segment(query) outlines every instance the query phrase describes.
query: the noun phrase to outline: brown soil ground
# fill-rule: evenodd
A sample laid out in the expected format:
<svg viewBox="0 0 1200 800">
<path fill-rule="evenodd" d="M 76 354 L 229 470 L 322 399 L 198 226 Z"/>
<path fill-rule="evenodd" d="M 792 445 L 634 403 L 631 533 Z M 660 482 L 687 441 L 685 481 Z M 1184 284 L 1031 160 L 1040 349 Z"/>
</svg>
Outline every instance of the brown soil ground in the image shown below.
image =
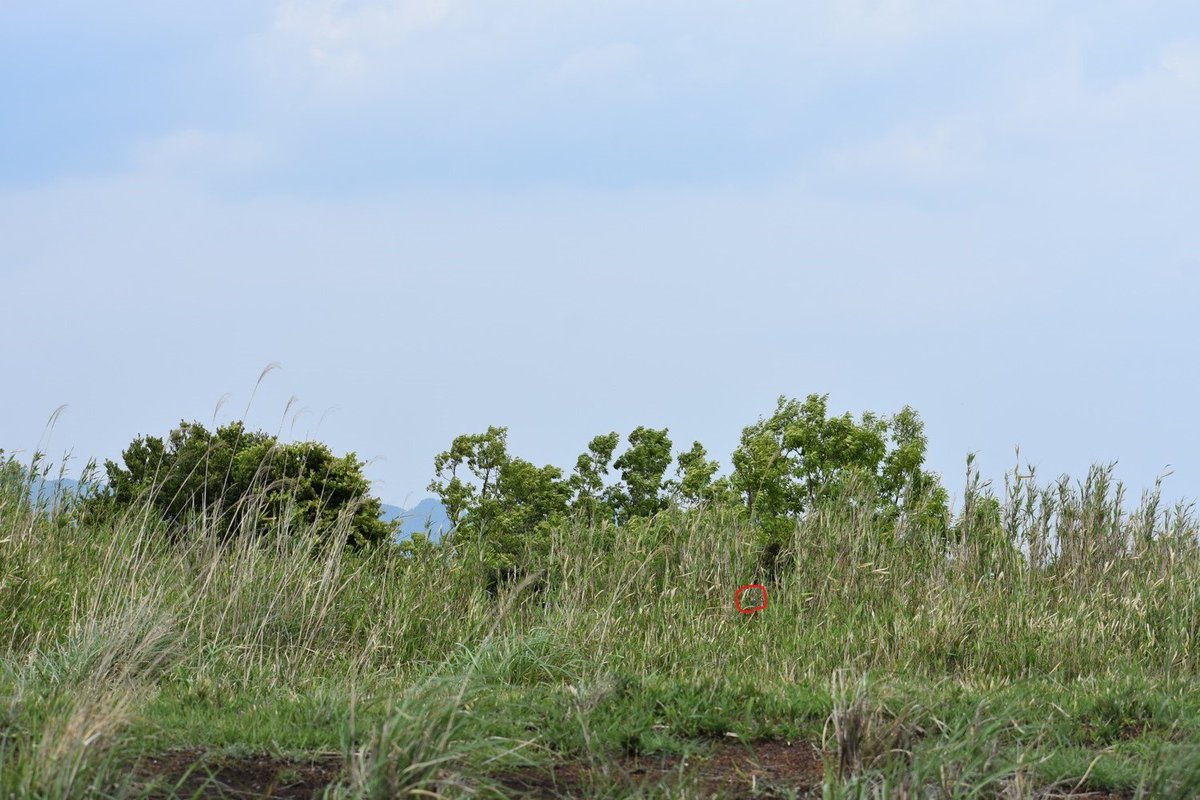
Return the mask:
<svg viewBox="0 0 1200 800">
<path fill-rule="evenodd" d="M 620 756 L 595 766 L 583 761 L 570 761 L 552 766 L 512 770 L 491 776 L 514 798 L 569 798 L 582 796 L 590 786 L 650 785 L 683 781 L 711 795 L 730 798 L 779 796 L 772 790 L 785 787 L 804 792 L 820 788 L 823 772 L 819 753 L 811 744 L 764 741 L 748 746 L 733 742 L 720 742 L 703 754 L 683 759 L 677 756 Z M 344 762 L 340 755 L 328 754 L 301 761 L 268 756 L 240 757 L 220 756 L 197 750 L 180 750 L 142 759 L 135 769 L 142 779 L 157 782 L 162 796 L 206 798 L 278 798 L 282 800 L 305 800 L 316 797 L 341 776 Z"/>
<path fill-rule="evenodd" d="M 135 768 L 136 775 L 148 782 L 153 781 L 161 788 L 157 796 L 177 796 L 183 798 L 277 798 L 281 800 L 308 800 L 318 796 L 341 776 L 344 764 L 342 754 L 321 754 L 306 760 L 290 760 L 272 756 L 234 757 L 217 756 L 200 750 L 176 750 L 154 757 L 143 758 Z"/>
<path fill-rule="evenodd" d="M 679 782 L 689 785 L 701 795 L 725 798 L 767 798 L 783 796 L 781 790 L 786 789 L 802 795 L 813 791 L 819 796 L 824 773 L 820 753 L 812 744 L 777 741 L 759 741 L 750 746 L 735 742 L 720 742 L 702 754 L 683 759 L 677 756 L 625 756 L 594 766 L 581 762 L 568 762 L 549 769 L 529 769 L 507 772 L 495 777 L 518 798 L 569 798 L 581 796 L 590 785 L 650 785 Z"/>
<path fill-rule="evenodd" d="M 703 753 L 684 759 L 678 756 L 622 755 L 596 765 L 583 761 L 568 761 L 549 767 L 532 767 L 506 771 L 491 776 L 511 797 L 532 800 L 564 800 L 588 795 L 590 787 L 614 789 L 663 784 L 685 784 L 702 797 L 766 800 L 788 796 L 820 797 L 824 771 L 820 752 L 812 743 L 769 740 L 748 745 L 731 741 L 716 742 Z M 134 768 L 139 777 L 160 787 L 158 795 L 221 800 L 260 798 L 303 800 L 318 797 L 342 776 L 344 763 L 341 754 L 318 754 L 302 761 L 270 756 L 234 757 L 208 754 L 200 750 L 181 750 L 142 759 Z M 1086 800 L 1122 800 L 1127 795 L 1064 789 L 1061 793 L 1049 792 L 1046 797 Z"/>
</svg>

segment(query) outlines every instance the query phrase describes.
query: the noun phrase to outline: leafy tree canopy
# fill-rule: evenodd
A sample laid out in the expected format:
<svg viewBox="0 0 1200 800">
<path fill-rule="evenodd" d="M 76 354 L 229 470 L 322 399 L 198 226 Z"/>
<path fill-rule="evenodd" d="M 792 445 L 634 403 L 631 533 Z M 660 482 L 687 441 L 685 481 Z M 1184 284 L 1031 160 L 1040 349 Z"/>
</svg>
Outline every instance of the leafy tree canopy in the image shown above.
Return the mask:
<svg viewBox="0 0 1200 800">
<path fill-rule="evenodd" d="M 123 510 L 147 504 L 178 531 L 190 523 L 198 523 L 228 537 L 243 531 L 263 532 L 273 526 L 312 527 L 321 532 L 343 531 L 352 545 L 389 541 L 397 526 L 379 520 L 381 502 L 370 495 L 370 485 L 354 452 L 338 458 L 325 445 L 317 442 L 282 443 L 267 433 L 247 431 L 239 421 L 210 432 L 200 423 L 183 421 L 165 439 L 153 436 L 139 436 L 123 451 L 121 464 L 106 461 L 107 489 L 99 500 Z"/>
<path fill-rule="evenodd" d="M 849 414 L 829 416 L 826 395 L 812 394 L 803 403 L 780 396 L 774 413 L 745 428 L 733 457 L 732 487 L 741 495 L 752 517 L 766 528 L 782 528 L 820 502 L 854 492 L 856 497 L 869 496 L 882 522 L 893 522 L 903 515 L 927 525 L 944 524 L 947 497 L 936 476 L 923 470 L 926 445 L 923 424 L 915 411 L 907 406 L 889 419 L 866 411 L 857 421 Z"/>
<path fill-rule="evenodd" d="M 520 535 L 544 532 L 551 524 L 562 520 L 567 514 L 572 493 L 572 484 L 564 479 L 561 469 L 548 465 L 540 468 L 529 462 L 509 455 L 507 443 L 507 428 L 491 426 L 485 433 L 461 435 L 453 440 L 450 449 L 437 455 L 435 459 L 436 476 L 428 488 L 441 498 L 451 522 L 456 529 L 474 531 L 484 535 L 503 552 L 516 551 Z"/>
<path fill-rule="evenodd" d="M 629 448 L 612 463 L 621 474 L 621 483 L 614 495 L 617 517 L 622 520 L 651 516 L 667 507 L 668 499 L 665 492 L 664 475 L 671 462 L 672 443 L 666 429 L 653 429 L 639 426 L 628 436 Z"/>
<path fill-rule="evenodd" d="M 594 437 L 588 445 L 588 450 L 578 457 L 574 473 L 569 480 L 572 491 L 572 507 L 592 524 L 602 520 L 612 520 L 615 513 L 613 491 L 605 485 L 605 477 L 609 472 L 614 453 L 620 441 L 619 433 L 612 432 Z"/>
<path fill-rule="evenodd" d="M 16 459 L 13 455 L 6 455 L 4 450 L 0 448 L 0 503 L 7 505 L 18 505 L 23 502 L 26 491 L 26 470 Z"/>
<path fill-rule="evenodd" d="M 539 467 L 509 454 L 506 428 L 490 427 L 483 433 L 459 436 L 435 460 L 436 477 L 428 488 L 441 498 L 456 529 L 480 537 L 497 563 L 511 565 L 523 548 L 544 541 L 546 533 L 572 515 L 592 524 L 608 522 L 633 527 L 669 508 L 691 509 L 704 504 L 740 508 L 777 546 L 794 526 L 797 519 L 824 501 L 845 500 L 870 513 L 881 530 L 900 522 L 945 532 L 947 497 L 936 476 L 923 470 L 926 444 L 923 425 L 917 413 L 907 406 L 890 418 L 873 414 L 829 416 L 826 396 L 811 394 L 804 402 L 780 397 L 774 413 L 745 428 L 733 458 L 733 473 L 719 477 L 719 465 L 698 441 L 674 458 L 675 471 L 669 475 L 674 453 L 668 430 L 638 426 L 627 436 L 627 447 L 618 454 L 621 438 L 615 431 L 593 437 L 569 477 L 552 465 Z"/>
</svg>

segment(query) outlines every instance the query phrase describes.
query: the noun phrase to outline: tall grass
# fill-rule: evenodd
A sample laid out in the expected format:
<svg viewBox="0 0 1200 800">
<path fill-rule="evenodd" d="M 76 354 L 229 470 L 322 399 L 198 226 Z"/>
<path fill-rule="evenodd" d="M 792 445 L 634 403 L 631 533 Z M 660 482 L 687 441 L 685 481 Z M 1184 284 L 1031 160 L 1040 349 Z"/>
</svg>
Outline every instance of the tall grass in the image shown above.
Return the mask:
<svg viewBox="0 0 1200 800">
<path fill-rule="evenodd" d="M 11 479 L 0 491 L 0 686 L 7 701 L 0 717 L 0 791 L 9 796 L 77 797 L 112 779 L 112 764 L 143 745 L 121 738 L 129 722 L 151 731 L 162 703 L 220 709 L 254 696 L 267 703 L 335 695 L 335 708 L 378 708 L 347 750 L 351 778 L 343 791 L 372 796 L 463 789 L 462 770 L 484 758 L 465 741 L 492 723 L 467 720 L 472 694 L 487 685 L 492 701 L 542 690 L 581 721 L 584 749 L 595 749 L 579 705 L 580 691 L 631 681 L 649 686 L 743 687 L 763 695 L 809 685 L 830 697 L 836 786 L 873 796 L 938 784 L 932 762 L 905 760 L 904 774 L 886 772 L 870 753 L 870 736 L 908 736 L 876 720 L 844 682 L 829 690 L 831 674 L 999 686 L 1029 679 L 1067 684 L 1109 677 L 1190 684 L 1197 678 L 1200 568 L 1196 520 L 1188 507 L 1163 508 L 1157 487 L 1132 509 L 1108 468 L 1096 468 L 1080 483 L 1013 473 L 998 498 L 972 472 L 954 534 L 939 539 L 904 526 L 880 533 L 854 502 L 815 511 L 797 524 L 783 550 L 791 566 L 774 576 L 764 566 L 759 538 L 740 513 L 719 509 L 666 513 L 644 527 L 567 525 L 527 556 L 529 580 L 491 593 L 483 558 L 469 546 L 432 548 L 406 555 L 397 546 L 350 552 L 315 530 L 282 530 L 229 542 L 202 527 L 172 538 L 146 513 L 83 524 L 70 513 L 39 509 Z M 947 789 L 975 785 L 1021 793 L 1029 768 L 952 747 L 990 735 L 985 714 L 976 728 L 946 735 L 936 764 L 959 763 L 965 776 Z M 735 588 L 756 580 L 768 583 L 770 606 L 755 615 L 738 614 L 732 603 Z M 432 696 L 417 689 L 449 675 L 470 675 L 470 693 Z"/>
</svg>

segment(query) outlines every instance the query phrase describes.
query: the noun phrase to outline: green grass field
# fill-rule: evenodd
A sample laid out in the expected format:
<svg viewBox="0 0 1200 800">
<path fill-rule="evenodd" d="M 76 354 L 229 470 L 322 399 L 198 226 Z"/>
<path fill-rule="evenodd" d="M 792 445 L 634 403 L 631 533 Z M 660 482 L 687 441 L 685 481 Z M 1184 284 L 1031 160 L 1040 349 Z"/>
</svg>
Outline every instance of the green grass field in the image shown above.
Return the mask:
<svg viewBox="0 0 1200 800">
<path fill-rule="evenodd" d="M 548 551 L 531 554 L 524 576 L 491 593 L 482 560 L 469 544 L 406 556 L 396 547 L 348 552 L 296 530 L 222 547 L 201 529 L 175 543 L 138 515 L 87 525 L 71 512 L 38 512 L 16 491 L 0 495 L 0 794 L 7 798 L 252 796 L 421 797 L 495 796 L 672 797 L 1200 797 L 1200 702 L 1196 635 L 1200 616 L 1200 560 L 1196 523 L 1185 508 L 1162 513 L 1151 499 L 1128 510 L 1100 470 L 1080 484 L 1015 482 L 1000 499 L 1001 527 L 964 527 L 951 543 L 931 541 L 903 529 L 876 534 L 853 506 L 809 514 L 784 550 L 792 563 L 772 578 L 764 572 L 756 536 L 737 515 L 715 510 L 665 514 L 642 528 L 570 527 L 555 532 Z M 770 605 L 754 615 L 738 614 L 732 600 L 739 584 L 766 582 Z"/>
</svg>

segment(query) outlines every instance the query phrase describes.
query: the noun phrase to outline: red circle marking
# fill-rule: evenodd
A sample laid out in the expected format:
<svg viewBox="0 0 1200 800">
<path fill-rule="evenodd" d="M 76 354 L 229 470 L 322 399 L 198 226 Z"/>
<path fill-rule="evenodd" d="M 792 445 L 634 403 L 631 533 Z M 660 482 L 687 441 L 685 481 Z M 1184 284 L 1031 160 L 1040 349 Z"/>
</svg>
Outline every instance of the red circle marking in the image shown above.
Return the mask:
<svg viewBox="0 0 1200 800">
<path fill-rule="evenodd" d="M 748 584 L 739 587 L 735 594 L 735 606 L 738 611 L 743 614 L 752 614 L 767 607 L 767 591 L 764 585 L 758 584 Z M 740 598 L 743 592 L 749 589 L 757 589 L 761 591 L 762 595 L 762 601 L 760 605 L 749 608 L 743 608 L 740 603 Z"/>
</svg>

